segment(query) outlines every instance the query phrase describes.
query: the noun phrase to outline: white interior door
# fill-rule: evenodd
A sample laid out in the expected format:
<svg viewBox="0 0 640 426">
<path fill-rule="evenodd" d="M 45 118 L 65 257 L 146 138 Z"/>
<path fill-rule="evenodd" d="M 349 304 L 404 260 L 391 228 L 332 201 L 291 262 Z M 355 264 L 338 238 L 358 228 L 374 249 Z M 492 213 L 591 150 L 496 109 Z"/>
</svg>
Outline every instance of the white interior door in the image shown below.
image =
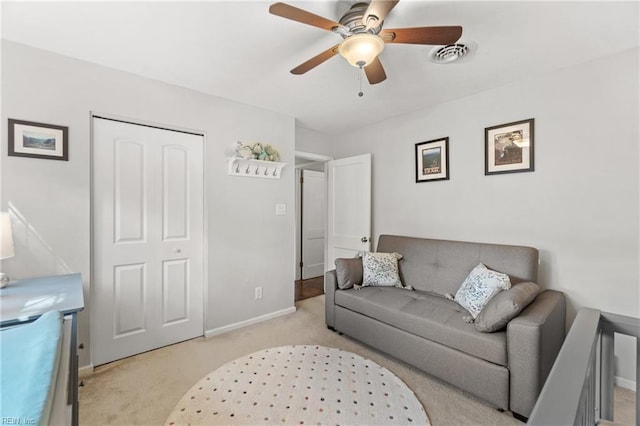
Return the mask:
<svg viewBox="0 0 640 426">
<path fill-rule="evenodd" d="M 326 271 L 333 269 L 336 258 L 349 258 L 357 256 L 358 252 L 370 250 L 371 214 L 371 154 L 364 154 L 358 156 L 329 161 L 328 165 L 327 236 L 328 234 L 327 249 L 328 253 L 325 266 Z"/>
<path fill-rule="evenodd" d="M 324 272 L 325 215 L 326 210 L 325 193 L 325 173 L 311 170 L 302 170 L 302 259 L 302 279 L 307 279 L 322 276 Z"/>
<path fill-rule="evenodd" d="M 93 117 L 93 258 L 94 266 L 92 284 L 92 363 L 97 365 L 198 336 L 203 335 L 203 136 Z"/>
</svg>

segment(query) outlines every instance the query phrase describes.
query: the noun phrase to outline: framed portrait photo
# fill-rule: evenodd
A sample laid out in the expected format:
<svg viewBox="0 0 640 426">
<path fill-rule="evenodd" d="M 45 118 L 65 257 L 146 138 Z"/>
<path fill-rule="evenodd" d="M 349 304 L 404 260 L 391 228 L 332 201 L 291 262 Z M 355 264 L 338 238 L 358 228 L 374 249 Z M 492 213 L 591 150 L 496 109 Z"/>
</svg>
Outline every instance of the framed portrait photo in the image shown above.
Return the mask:
<svg viewBox="0 0 640 426">
<path fill-rule="evenodd" d="M 449 137 L 442 138 L 415 144 L 416 183 L 444 180 L 449 180 L 449 160 L 448 147 Z"/>
<path fill-rule="evenodd" d="M 49 159 L 57 160 L 68 161 L 68 127 L 26 121 L 11 119 L 8 120 L 8 156 L 14 156 Z"/>
<path fill-rule="evenodd" d="M 534 118 L 485 128 L 485 175 L 524 172 L 530 172 L 534 171 Z"/>
</svg>

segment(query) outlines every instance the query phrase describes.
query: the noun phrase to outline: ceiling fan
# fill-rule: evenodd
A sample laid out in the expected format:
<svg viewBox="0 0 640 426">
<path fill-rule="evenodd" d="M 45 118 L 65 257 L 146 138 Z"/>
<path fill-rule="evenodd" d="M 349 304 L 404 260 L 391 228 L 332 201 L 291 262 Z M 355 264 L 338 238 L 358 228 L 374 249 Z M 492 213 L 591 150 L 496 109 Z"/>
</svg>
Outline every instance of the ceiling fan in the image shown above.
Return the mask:
<svg viewBox="0 0 640 426">
<path fill-rule="evenodd" d="M 278 2 L 271 5 L 268 11 L 272 14 L 336 33 L 343 37 L 343 41 L 328 49 L 296 67 L 290 72 L 297 75 L 305 73 L 338 54 L 344 57 L 351 65 L 363 69 L 370 84 L 376 84 L 386 80 L 386 74 L 378 56 L 382 51 L 387 43 L 419 44 L 424 45 L 446 45 L 454 43 L 459 39 L 462 33 L 462 26 L 443 26 L 421 27 L 390 29 L 382 29 L 384 19 L 400 0 L 371 0 L 370 3 L 357 2 L 336 22 L 284 3 Z"/>
</svg>

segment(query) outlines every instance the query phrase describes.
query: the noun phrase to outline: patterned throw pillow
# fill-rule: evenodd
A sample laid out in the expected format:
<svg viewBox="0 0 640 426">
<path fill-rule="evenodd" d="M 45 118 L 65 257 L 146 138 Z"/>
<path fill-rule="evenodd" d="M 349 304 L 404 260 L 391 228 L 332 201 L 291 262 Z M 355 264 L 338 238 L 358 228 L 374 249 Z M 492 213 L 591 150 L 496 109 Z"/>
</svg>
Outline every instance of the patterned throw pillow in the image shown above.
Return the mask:
<svg viewBox="0 0 640 426">
<path fill-rule="evenodd" d="M 363 270 L 363 287 L 370 286 L 378 286 L 403 287 L 399 275 L 398 260 L 402 259 L 402 255 L 398 253 L 375 253 L 365 252 L 362 258 Z"/>
<path fill-rule="evenodd" d="M 475 319 L 492 297 L 502 290 L 509 290 L 511 286 L 510 280 L 508 275 L 491 270 L 481 263 L 471 271 L 456 293 L 455 297 L 455 301 L 468 311 L 474 319 Z"/>
</svg>

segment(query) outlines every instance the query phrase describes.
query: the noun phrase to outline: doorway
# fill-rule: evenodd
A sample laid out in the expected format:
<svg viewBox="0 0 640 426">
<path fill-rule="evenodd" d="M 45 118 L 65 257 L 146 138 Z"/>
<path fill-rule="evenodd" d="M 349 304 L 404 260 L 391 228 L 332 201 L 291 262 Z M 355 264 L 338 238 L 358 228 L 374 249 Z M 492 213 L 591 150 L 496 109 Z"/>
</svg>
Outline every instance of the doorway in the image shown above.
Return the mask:
<svg viewBox="0 0 640 426">
<path fill-rule="evenodd" d="M 92 362 L 94 366 L 203 335 L 204 249 L 204 135 L 136 123 L 94 114 L 92 118 L 93 163 L 92 168 L 92 280 L 91 308 Z"/>
<path fill-rule="evenodd" d="M 325 163 L 332 159 L 330 157 L 307 153 L 296 152 L 296 218 L 295 301 L 302 300 L 324 294 L 324 280 L 326 245 L 326 182 Z"/>
<path fill-rule="evenodd" d="M 296 263 L 295 267 L 296 281 L 296 301 L 307 294 L 311 297 L 320 294 L 309 287 L 319 287 L 320 281 L 324 292 L 324 277 L 313 278 L 314 282 L 303 280 L 302 269 L 300 262 L 302 258 L 302 229 L 301 222 L 304 222 L 301 212 L 301 195 L 300 181 L 301 171 L 315 162 L 320 162 L 312 167 L 321 167 L 324 172 L 324 188 L 325 204 L 322 214 L 325 229 L 324 234 L 323 273 L 334 268 L 334 260 L 339 257 L 353 257 L 362 252 L 371 250 L 371 154 L 363 154 L 334 160 L 330 157 L 296 152 Z M 306 281 L 310 284 L 305 286 Z"/>
</svg>

